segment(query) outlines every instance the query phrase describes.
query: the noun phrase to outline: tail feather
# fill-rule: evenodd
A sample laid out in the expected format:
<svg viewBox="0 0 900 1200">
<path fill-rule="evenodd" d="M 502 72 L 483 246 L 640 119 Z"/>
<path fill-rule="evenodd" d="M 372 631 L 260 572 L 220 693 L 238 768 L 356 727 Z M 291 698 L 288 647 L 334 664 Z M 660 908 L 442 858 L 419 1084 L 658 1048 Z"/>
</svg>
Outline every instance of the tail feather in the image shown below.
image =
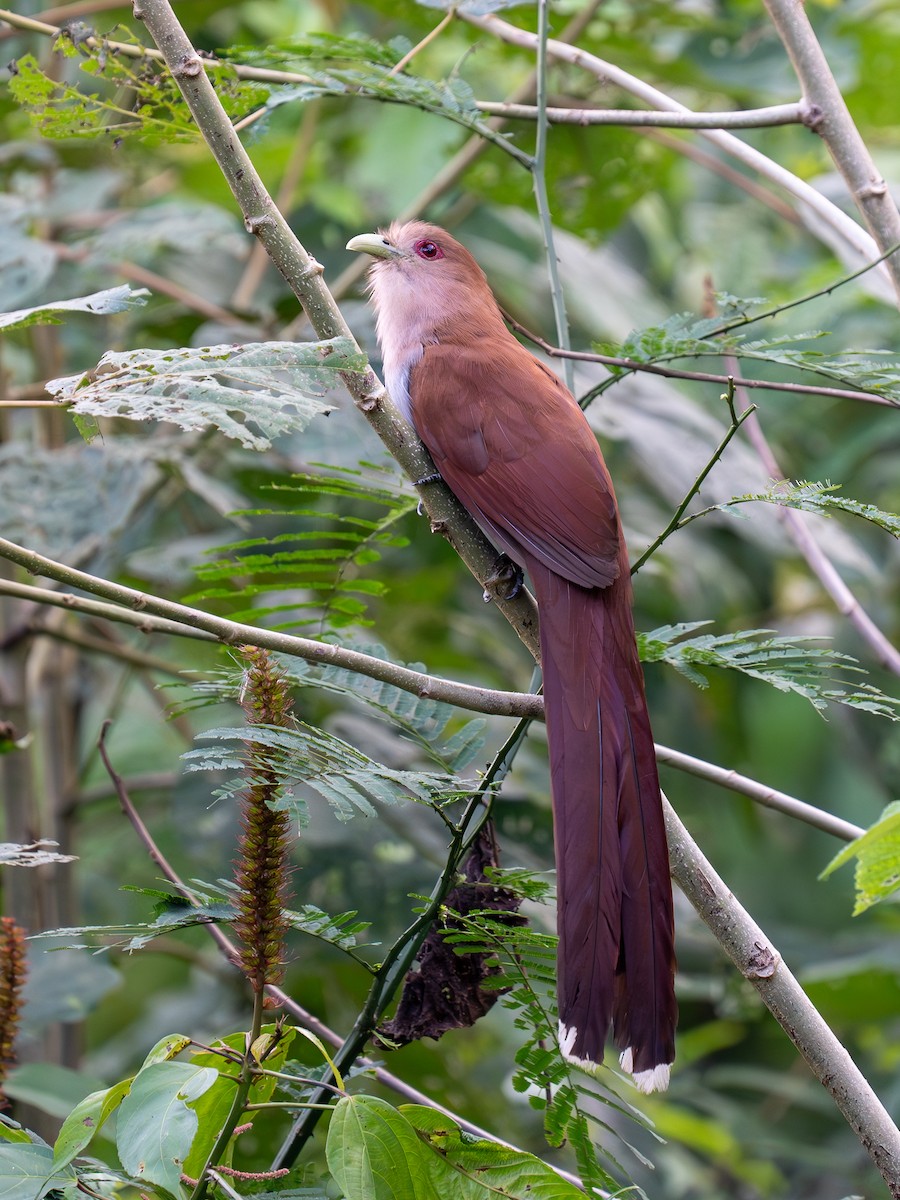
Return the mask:
<svg viewBox="0 0 900 1200">
<path fill-rule="evenodd" d="M 541 611 L 542 660 L 554 807 L 559 931 L 558 990 L 561 1048 L 574 1061 L 600 1063 L 611 1023 L 623 1066 L 643 1091 L 665 1088 L 674 1054 L 675 1003 L 672 899 L 665 834 L 653 744 L 633 630 L 627 572 L 607 589 L 583 589 L 536 563 L 528 563 Z"/>
</svg>

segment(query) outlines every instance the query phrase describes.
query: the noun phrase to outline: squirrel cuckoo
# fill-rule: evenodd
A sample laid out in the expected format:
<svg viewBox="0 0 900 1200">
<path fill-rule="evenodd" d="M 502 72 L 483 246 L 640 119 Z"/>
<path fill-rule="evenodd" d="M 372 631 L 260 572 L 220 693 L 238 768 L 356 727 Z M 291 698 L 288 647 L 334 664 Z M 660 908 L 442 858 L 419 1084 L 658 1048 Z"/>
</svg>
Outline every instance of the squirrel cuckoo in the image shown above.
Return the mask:
<svg viewBox="0 0 900 1200">
<path fill-rule="evenodd" d="M 557 880 L 559 1041 L 564 1056 L 589 1068 L 600 1062 L 611 1023 L 622 1066 L 642 1092 L 666 1088 L 674 1053 L 675 1005 L 672 891 L 655 756 L 634 632 L 629 565 L 611 480 L 595 438 L 578 404 L 557 377 L 510 334 L 482 270 L 468 251 L 441 228 L 415 220 L 351 239 L 347 248 L 374 256 L 369 278 L 388 390 L 431 454 L 442 478 L 493 542 L 530 575 L 539 608 L 541 656 L 552 785 Z"/>
</svg>

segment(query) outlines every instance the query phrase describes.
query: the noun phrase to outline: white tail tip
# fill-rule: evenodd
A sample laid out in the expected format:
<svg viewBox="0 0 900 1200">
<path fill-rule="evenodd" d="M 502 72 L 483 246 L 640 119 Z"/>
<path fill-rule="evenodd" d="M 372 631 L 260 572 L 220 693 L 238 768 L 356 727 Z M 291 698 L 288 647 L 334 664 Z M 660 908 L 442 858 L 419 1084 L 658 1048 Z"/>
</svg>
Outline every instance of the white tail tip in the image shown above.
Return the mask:
<svg viewBox="0 0 900 1200">
<path fill-rule="evenodd" d="M 634 1073 L 632 1048 L 628 1047 L 620 1056 L 620 1067 L 627 1073 L 633 1076 L 633 1084 L 640 1092 L 647 1094 L 667 1090 L 670 1080 L 670 1070 L 671 1064 L 659 1064 L 649 1069 Z"/>
</svg>

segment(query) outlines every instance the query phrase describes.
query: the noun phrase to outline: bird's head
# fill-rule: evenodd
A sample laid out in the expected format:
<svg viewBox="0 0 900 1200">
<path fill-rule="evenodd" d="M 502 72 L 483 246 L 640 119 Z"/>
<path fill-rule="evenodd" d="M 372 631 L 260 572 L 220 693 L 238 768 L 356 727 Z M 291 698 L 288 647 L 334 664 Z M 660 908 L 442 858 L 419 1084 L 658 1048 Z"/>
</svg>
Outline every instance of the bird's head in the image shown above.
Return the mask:
<svg viewBox="0 0 900 1200">
<path fill-rule="evenodd" d="M 468 327 L 476 313 L 479 320 L 502 321 L 484 273 L 468 250 L 442 228 L 422 221 L 394 222 L 388 229 L 356 236 L 348 242 L 347 249 L 372 255 L 375 260 L 369 271 L 369 286 L 380 321 L 386 312 L 401 313 L 418 327 L 425 340 L 435 340 L 437 334 L 460 321 Z"/>
</svg>

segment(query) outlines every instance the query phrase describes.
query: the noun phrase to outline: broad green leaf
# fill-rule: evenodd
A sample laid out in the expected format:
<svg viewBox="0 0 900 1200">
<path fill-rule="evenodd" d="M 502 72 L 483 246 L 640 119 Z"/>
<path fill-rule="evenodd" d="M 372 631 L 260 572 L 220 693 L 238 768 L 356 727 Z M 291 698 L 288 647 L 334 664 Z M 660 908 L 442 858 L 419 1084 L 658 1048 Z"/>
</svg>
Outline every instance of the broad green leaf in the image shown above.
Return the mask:
<svg viewBox="0 0 900 1200">
<path fill-rule="evenodd" d="M 53 1161 L 54 1169 L 58 1170 L 69 1163 L 86 1147 L 108 1118 L 122 1102 L 131 1088 L 133 1078 L 128 1078 L 109 1088 L 91 1093 L 76 1106 L 65 1120 L 54 1145 Z"/>
<path fill-rule="evenodd" d="M 491 1200 L 496 1197 L 511 1200 L 579 1200 L 584 1194 L 580 1189 L 562 1178 L 549 1166 L 533 1155 L 464 1133 L 457 1124 L 430 1108 L 418 1105 L 400 1105 L 400 1111 L 416 1129 L 423 1140 L 434 1152 L 430 1165 L 430 1172 L 435 1188 L 442 1200 Z"/>
<path fill-rule="evenodd" d="M 326 1142 L 326 1156 L 329 1168 L 347 1200 L 442 1200 L 441 1194 L 434 1189 L 430 1173 L 432 1153 L 421 1141 L 413 1125 L 388 1102 L 374 1096 L 351 1096 L 340 1099 L 331 1116 Z"/>
<path fill-rule="evenodd" d="M 48 381 L 46 390 L 78 414 L 170 422 L 192 432 L 211 427 L 255 450 L 266 449 L 278 434 L 302 430 L 316 416 L 332 411 L 322 400 L 327 389 L 338 384 L 338 371 L 361 372 L 366 360 L 349 339 L 337 338 L 315 343 L 271 342 L 162 350 L 152 349 L 105 353 L 94 371 Z"/>
<path fill-rule="evenodd" d="M 59 1171 L 54 1170 L 52 1149 L 46 1145 L 0 1144 L 0 1200 L 41 1200 L 52 1191 L 76 1180 L 74 1173 L 69 1167 Z"/>
<path fill-rule="evenodd" d="M 820 878 L 827 878 L 839 867 L 853 859 L 857 860 L 855 872 L 856 899 L 853 915 L 858 915 L 876 903 L 892 895 L 900 886 L 900 800 L 888 805 L 877 822 L 862 835 L 851 842 L 836 855 L 821 874 Z"/>
<path fill-rule="evenodd" d="M 134 1079 L 129 1094 L 121 1103 L 116 1134 L 116 1146 L 122 1166 L 134 1179 L 157 1184 L 179 1200 L 186 1194 L 179 1180 L 199 1126 L 198 1114 L 189 1104 L 213 1086 L 219 1077 L 218 1070 L 187 1063 L 164 1061 L 143 1068 Z"/>
<path fill-rule="evenodd" d="M 9 1118 L 3 1114 L 0 1114 L 0 1142 L 5 1141 L 10 1143 L 33 1144 L 32 1138 L 26 1130 L 21 1126 L 15 1123 Z"/>
<path fill-rule="evenodd" d="M 67 300 L 52 302 L 34 307 L 0 314 L 0 331 L 6 332 L 34 325 L 61 324 L 57 314 L 63 312 L 82 312 L 100 315 L 106 315 L 123 311 L 131 307 L 145 304 L 150 292 L 146 289 L 132 290 L 127 284 Z"/>
<path fill-rule="evenodd" d="M 185 1035 L 167 1035 L 158 1041 L 146 1056 L 142 1065 L 142 1070 L 156 1063 L 171 1061 L 174 1058 L 191 1044 L 191 1038 Z"/>
<path fill-rule="evenodd" d="M 191 1178 L 198 1177 L 230 1111 L 234 1096 L 235 1082 L 225 1076 L 237 1074 L 238 1067 L 219 1055 L 204 1050 L 191 1055 L 192 1065 L 215 1070 L 218 1078 L 210 1088 L 191 1102 L 191 1107 L 197 1115 L 199 1122 L 197 1133 L 182 1169 Z M 294 1029 L 286 1028 L 274 1052 L 266 1059 L 265 1065 L 276 1071 L 282 1069 L 294 1037 Z M 248 1103 L 263 1103 L 271 1098 L 277 1081 L 272 1077 L 258 1076 L 252 1085 L 248 1097 Z M 234 1033 L 216 1042 L 239 1054 L 244 1054 L 246 1036 L 242 1033 Z M 230 1166 L 233 1149 L 230 1145 L 222 1162 Z M 271 1036 L 276 1028 L 273 1024 L 263 1027 L 263 1034 Z M 255 1114 L 248 1114 L 241 1121 L 252 1120 Z"/>
</svg>

